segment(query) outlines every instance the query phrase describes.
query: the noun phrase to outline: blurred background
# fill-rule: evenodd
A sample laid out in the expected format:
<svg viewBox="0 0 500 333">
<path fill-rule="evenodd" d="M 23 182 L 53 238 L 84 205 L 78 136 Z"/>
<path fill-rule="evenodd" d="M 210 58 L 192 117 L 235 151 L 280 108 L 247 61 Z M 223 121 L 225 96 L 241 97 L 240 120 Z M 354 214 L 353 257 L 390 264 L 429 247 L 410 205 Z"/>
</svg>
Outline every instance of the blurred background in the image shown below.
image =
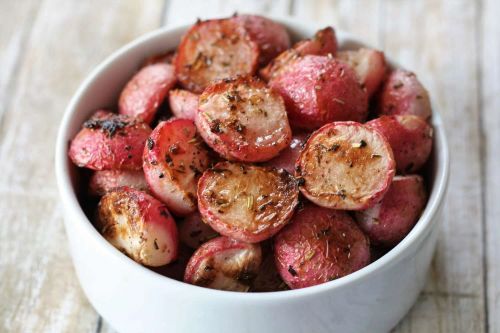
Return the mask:
<svg viewBox="0 0 500 333">
<path fill-rule="evenodd" d="M 0 332 L 108 332 L 112 331 L 94 310 L 81 291 L 73 269 L 67 247 L 53 169 L 54 143 L 58 126 L 68 101 L 85 76 L 114 50 L 144 33 L 160 27 L 240 12 L 280 16 L 291 15 L 318 25 L 328 25 L 354 34 L 417 74 L 432 96 L 435 110 L 440 113 L 447 129 L 452 157 L 450 185 L 439 243 L 425 289 L 416 305 L 394 331 L 399 332 L 500 332 L 500 227 L 497 216 L 500 212 L 500 174 L 497 170 L 500 153 L 500 38 L 500 2 L 493 0 L 412 0 L 339 0 L 335 1 L 277 0 L 232 1 L 226 0 L 74 1 L 52 0 L 0 0 Z"/>
</svg>

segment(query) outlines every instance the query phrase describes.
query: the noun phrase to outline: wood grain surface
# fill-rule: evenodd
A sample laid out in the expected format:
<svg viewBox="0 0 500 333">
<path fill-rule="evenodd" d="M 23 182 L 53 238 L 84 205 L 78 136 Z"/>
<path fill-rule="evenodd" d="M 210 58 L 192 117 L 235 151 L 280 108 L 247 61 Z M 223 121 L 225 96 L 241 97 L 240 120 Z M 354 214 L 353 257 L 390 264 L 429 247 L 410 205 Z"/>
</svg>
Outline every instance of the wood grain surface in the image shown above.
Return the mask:
<svg viewBox="0 0 500 333">
<path fill-rule="evenodd" d="M 426 286 L 418 301 L 393 332 L 500 332 L 500 226 L 497 218 L 500 214 L 500 174 L 495 170 L 500 161 L 500 42 L 499 2 L 494 0 L 424 0 L 420 1 L 382 0 L 316 0 L 312 1 L 300 0 L 199 0 L 105 1 L 21 0 L 17 1 L 0 1 L 0 156 L 0 308 L 0 332 L 114 332 L 94 310 L 83 294 L 76 279 L 67 247 L 53 171 L 54 140 L 65 106 L 81 81 L 95 66 L 115 49 L 144 33 L 159 27 L 240 12 L 281 16 L 290 15 L 351 32 L 415 72 L 431 93 L 434 107 L 445 120 L 452 160 L 450 185 L 438 245 Z"/>
</svg>

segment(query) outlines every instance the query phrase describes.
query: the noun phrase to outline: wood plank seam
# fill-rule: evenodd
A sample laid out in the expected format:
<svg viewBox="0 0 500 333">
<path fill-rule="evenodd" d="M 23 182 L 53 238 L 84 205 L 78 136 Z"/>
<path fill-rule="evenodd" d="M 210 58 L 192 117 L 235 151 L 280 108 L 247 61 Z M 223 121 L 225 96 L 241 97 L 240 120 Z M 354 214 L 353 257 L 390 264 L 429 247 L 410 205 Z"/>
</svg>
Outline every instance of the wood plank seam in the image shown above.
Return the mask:
<svg viewBox="0 0 500 333">
<path fill-rule="evenodd" d="M 3 122 L 2 120 L 6 110 L 10 109 L 12 101 L 13 92 L 17 86 L 17 83 L 21 66 L 24 62 L 25 56 L 25 50 L 31 37 L 33 30 L 34 24 L 30 24 L 28 29 L 26 29 L 21 37 L 19 52 L 17 58 L 14 63 L 13 68 L 9 76 L 8 82 L 6 86 L 5 95 L 4 99 L 0 103 L 0 129 Z M 39 1 L 30 12 L 29 18 L 27 21 L 31 22 L 35 21 L 39 11 L 39 9 L 43 1 Z"/>
<path fill-rule="evenodd" d="M 480 160 L 480 182 L 482 190 L 481 193 L 481 218 L 482 232 L 481 237 L 482 241 L 481 248 L 482 246 L 483 290 L 484 324 L 484 329 L 486 333 L 490 332 L 489 321 L 488 286 L 488 242 L 487 233 L 488 229 L 487 220 L 486 193 L 489 185 L 486 181 L 486 160 L 488 152 L 487 149 L 487 140 L 484 125 L 483 114 L 484 110 L 483 105 L 483 81 L 482 74 L 484 69 L 482 63 L 484 48 L 482 19 L 483 17 L 483 0 L 478 0 L 476 3 L 476 18 L 475 22 L 476 40 L 476 49 L 479 53 L 476 59 L 476 63 L 477 99 L 476 103 L 479 111 L 478 114 L 479 120 L 478 124 L 479 128 Z"/>
</svg>

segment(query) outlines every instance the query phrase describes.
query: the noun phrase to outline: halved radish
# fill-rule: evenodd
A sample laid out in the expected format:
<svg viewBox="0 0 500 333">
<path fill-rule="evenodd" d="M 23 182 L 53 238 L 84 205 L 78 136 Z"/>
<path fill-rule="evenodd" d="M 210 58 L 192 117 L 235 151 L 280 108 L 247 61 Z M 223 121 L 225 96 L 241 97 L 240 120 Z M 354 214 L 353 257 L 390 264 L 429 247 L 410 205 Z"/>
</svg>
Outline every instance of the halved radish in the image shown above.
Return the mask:
<svg viewBox="0 0 500 333">
<path fill-rule="evenodd" d="M 219 237 L 209 241 L 201 246 L 193 255 L 189 261 L 184 276 L 184 281 L 191 284 L 214 289 L 245 292 L 249 290 L 251 282 L 256 275 L 262 260 L 261 249 L 259 244 L 249 244 L 225 237 Z"/>
<path fill-rule="evenodd" d="M 318 205 L 328 208 L 352 210 L 361 210 L 372 206 L 378 202 L 387 191 L 395 173 L 395 164 L 391 148 L 385 137 L 375 130 L 355 122 L 335 122 L 324 126 L 312 134 L 305 146 L 297 162 L 296 169 L 296 174 L 299 178 L 300 190 L 307 198 Z"/>
<path fill-rule="evenodd" d="M 198 178 L 210 164 L 210 156 L 201 139 L 197 134 L 195 125 L 191 120 L 183 119 L 174 119 L 161 123 L 154 129 L 144 148 L 144 170 L 147 181 L 153 194 L 165 203 L 170 210 L 178 215 L 186 215 L 196 211 L 196 190 Z"/>
<path fill-rule="evenodd" d="M 253 243 L 262 241 L 271 237 L 275 234 L 289 221 L 298 202 L 298 191 L 295 179 L 286 170 L 279 170 L 269 167 L 262 167 L 237 163 L 221 162 L 205 172 L 198 182 L 198 202 L 200 213 L 204 221 L 221 234 L 239 240 Z"/>
<path fill-rule="evenodd" d="M 216 20 L 199 21 L 188 30 L 181 40 L 175 62 L 175 68 L 178 80 L 184 88 L 196 93 L 201 93 L 208 85 L 214 81 L 239 75 L 253 75 L 257 68 L 260 51 L 259 46 L 251 37 L 243 25 L 231 19 L 214 19 Z"/>
<path fill-rule="evenodd" d="M 429 96 L 427 91 L 419 81 L 414 73 L 401 69 L 397 69 L 390 73 L 381 90 L 378 102 L 378 111 L 380 115 L 415 115 L 427 120 L 432 116 L 432 111 Z"/>
<path fill-rule="evenodd" d="M 195 116 L 198 108 L 198 100 L 199 96 L 186 90 L 181 89 L 177 89 L 170 91 L 169 100 L 170 109 L 174 116 L 185 119 L 195 120 Z"/>
<path fill-rule="evenodd" d="M 140 170 L 142 166 L 142 152 L 147 138 L 151 132 L 151 128 L 147 124 L 124 115 L 118 115 L 108 111 L 103 110 L 99 110 L 88 120 L 84 122 L 83 127 L 71 142 L 68 154 L 70 158 L 77 166 L 97 170 L 111 170 L 115 169 Z"/>
<path fill-rule="evenodd" d="M 267 88 L 263 82 L 255 78 L 247 77 L 241 77 L 231 80 L 224 80 L 208 87 L 199 98 L 199 109 L 196 115 L 196 125 L 201 135 L 210 147 L 226 159 L 247 162 L 256 162 L 268 160 L 275 156 L 288 145 L 291 139 L 291 132 L 283 100 L 280 95 Z"/>
<path fill-rule="evenodd" d="M 374 245 L 393 246 L 400 242 L 411 230 L 417 221 L 426 205 L 427 197 L 423 178 L 418 175 L 409 175 L 407 176 L 395 176 L 391 185 L 388 191 L 381 201 L 374 206 L 366 210 L 356 212 L 355 215 L 359 225 L 369 237 Z"/>
<path fill-rule="evenodd" d="M 350 216 L 346 212 L 327 209 L 309 204 L 295 214 L 291 222 L 275 237 L 274 248 L 276 264 L 281 276 L 290 288 L 297 289 L 324 283 L 344 276 L 360 269 L 370 263 L 370 248 L 368 239 L 359 228 Z"/>
<path fill-rule="evenodd" d="M 141 68 L 138 73 L 134 75 L 124 88 L 119 99 L 119 113 L 140 119 L 147 123 L 151 123 L 156 113 L 158 108 L 165 98 L 168 92 L 175 85 L 176 81 L 173 65 L 165 63 L 155 63 Z"/>
<path fill-rule="evenodd" d="M 420 117 L 412 115 L 400 115 L 396 116 L 383 116 L 368 122 L 364 125 L 377 130 L 385 136 L 392 149 L 394 156 L 398 173 L 411 173 L 419 170 L 429 158 L 432 148 L 433 129 L 425 120 Z"/>
<path fill-rule="evenodd" d="M 290 38 L 286 28 L 282 25 L 262 16 L 254 15 L 236 15 L 231 19 L 240 24 L 242 24 L 252 40 L 256 42 L 259 47 L 259 66 L 264 66 L 273 58 L 290 47 Z"/>
<path fill-rule="evenodd" d="M 298 129 L 315 129 L 333 121 L 344 121 L 349 120 L 363 122 L 368 114 L 368 97 L 366 91 L 362 88 L 354 71 L 347 65 L 335 59 L 326 56 L 306 55 L 289 65 L 286 71 L 272 78 L 269 82 L 269 86 L 274 89 L 283 97 L 291 126 Z"/>
<path fill-rule="evenodd" d="M 274 167 L 278 169 L 284 169 L 289 172 L 293 174 L 295 169 L 295 165 L 296 161 L 300 154 L 309 136 L 309 134 L 305 133 L 299 133 L 293 135 L 291 142 L 288 147 L 281 151 L 278 156 L 266 162 L 265 165 Z"/>
<path fill-rule="evenodd" d="M 295 44 L 292 48 L 285 51 L 272 60 L 268 65 L 260 70 L 259 74 L 264 80 L 268 81 L 272 78 L 280 74 L 287 69 L 288 66 L 296 60 L 306 55 L 321 55 L 325 56 L 329 55 L 333 57 L 336 53 L 337 47 L 337 42 L 334 29 L 331 27 L 327 27 L 319 31 L 310 39 L 302 40 Z"/>
<path fill-rule="evenodd" d="M 143 170 L 103 170 L 93 172 L 89 181 L 89 194 L 97 196 L 101 196 L 118 187 L 127 186 L 139 190 L 148 191 L 148 185 L 145 179 Z"/>
<path fill-rule="evenodd" d="M 178 251 L 178 237 L 175 222 L 164 205 L 159 201 L 145 192 L 126 187 L 122 187 L 105 194 L 101 199 L 98 206 L 98 226 L 104 237 L 114 246 L 137 262 L 149 266 L 162 266 L 176 259 Z"/>
<path fill-rule="evenodd" d="M 196 212 L 189 215 L 182 220 L 178 227 L 179 229 L 179 235 L 181 242 L 194 249 L 196 249 L 201 245 L 207 241 L 218 236 L 218 233 L 212 229 L 209 225 L 203 222 L 200 213 Z"/>
<path fill-rule="evenodd" d="M 369 97 L 373 95 L 385 78 L 387 69 L 385 59 L 384 53 L 374 49 L 361 48 L 357 50 L 350 50 L 338 52 L 336 58 L 346 63 L 353 68 L 361 82 L 366 89 Z"/>
</svg>

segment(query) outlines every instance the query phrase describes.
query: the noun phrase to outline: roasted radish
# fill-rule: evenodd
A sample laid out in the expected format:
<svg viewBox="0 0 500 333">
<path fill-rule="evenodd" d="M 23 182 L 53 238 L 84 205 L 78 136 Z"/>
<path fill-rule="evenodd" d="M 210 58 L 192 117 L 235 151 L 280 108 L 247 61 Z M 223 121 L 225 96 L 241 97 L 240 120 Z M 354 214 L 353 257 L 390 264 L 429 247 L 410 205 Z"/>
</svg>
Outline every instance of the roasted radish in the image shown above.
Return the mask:
<svg viewBox="0 0 500 333">
<path fill-rule="evenodd" d="M 330 27 L 328 27 L 318 31 L 311 39 L 302 40 L 295 44 L 292 48 L 287 50 L 280 54 L 265 67 L 261 69 L 259 73 L 262 78 L 267 81 L 287 70 L 287 67 L 296 60 L 306 55 L 322 55 L 326 56 L 329 55 L 333 56 L 336 54 L 337 46 L 337 42 L 334 29 Z"/>
<path fill-rule="evenodd" d="M 201 246 L 193 255 L 188 263 L 184 277 L 185 282 L 196 285 L 214 289 L 245 292 L 249 290 L 251 282 L 257 273 L 262 259 L 260 244 L 249 244 L 225 237 L 219 237 L 209 241 Z"/>
<path fill-rule="evenodd" d="M 208 87 L 199 98 L 199 107 L 196 117 L 196 124 L 200 134 L 207 143 L 211 147 L 223 157 L 229 160 L 248 162 L 256 162 L 268 160 L 275 156 L 289 144 L 292 135 L 283 101 L 280 95 L 267 88 L 263 82 L 255 78 L 241 77 L 233 80 L 223 80 Z"/>
<path fill-rule="evenodd" d="M 221 234 L 242 241 L 253 243 L 262 241 L 271 237 L 275 234 L 289 221 L 298 202 L 298 191 L 295 179 L 286 170 L 277 170 L 273 168 L 226 162 L 221 162 L 205 172 L 198 182 L 198 204 L 200 212 L 204 221 Z"/>
<path fill-rule="evenodd" d="M 118 187 L 127 186 L 139 190 L 148 191 L 148 185 L 145 179 L 143 170 L 103 170 L 93 172 L 90 178 L 89 185 L 89 194 L 96 196 L 101 196 Z"/>
<path fill-rule="evenodd" d="M 368 99 L 366 91 L 362 88 L 354 71 L 347 65 L 335 59 L 325 56 L 317 56 L 307 55 L 289 65 L 287 70 L 269 81 L 269 86 L 280 93 L 285 102 L 290 123 L 294 128 L 303 129 L 315 129 L 333 121 L 350 120 L 361 122 L 365 120 L 368 110 Z"/>
<path fill-rule="evenodd" d="M 296 164 L 296 170 L 301 192 L 311 201 L 326 208 L 352 210 L 359 210 L 369 208 L 378 202 L 386 192 L 395 173 L 395 164 L 391 148 L 385 137 L 375 130 L 355 122 L 335 122 L 324 126 L 312 134 L 308 140 Z"/>
<path fill-rule="evenodd" d="M 295 164 L 298 157 L 299 157 L 303 147 L 308 138 L 308 134 L 304 133 L 300 133 L 293 135 L 291 142 L 287 148 L 280 152 L 278 156 L 269 161 L 265 163 L 265 165 L 274 167 L 278 169 L 284 169 L 289 172 L 293 174 L 295 169 Z"/>
<path fill-rule="evenodd" d="M 173 65 L 165 63 L 156 63 L 143 67 L 127 84 L 120 95 L 119 102 L 119 113 L 140 119 L 147 123 L 151 123 L 156 113 L 158 108 L 165 98 L 168 92 L 174 85 L 176 81 Z"/>
<path fill-rule="evenodd" d="M 387 71 L 384 54 L 383 52 L 372 49 L 363 48 L 356 50 L 351 50 L 338 52 L 336 56 L 338 59 L 346 63 L 353 68 L 362 84 L 366 89 L 369 97 L 371 97 L 383 81 Z"/>
<path fill-rule="evenodd" d="M 281 277 L 290 288 L 295 289 L 321 284 L 344 276 L 360 269 L 370 263 L 370 250 L 369 241 L 350 216 L 344 212 L 319 207 L 309 204 L 295 214 L 290 224 L 285 227 L 275 238 L 274 247 L 276 264 Z"/>
<path fill-rule="evenodd" d="M 218 236 L 218 233 L 213 230 L 209 225 L 203 222 L 199 213 L 195 212 L 187 216 L 178 226 L 179 230 L 179 235 L 181 242 L 194 249 L 196 249 L 201 245 L 209 240 Z"/>
<path fill-rule="evenodd" d="M 128 187 L 123 187 L 105 194 L 101 199 L 98 206 L 98 226 L 103 236 L 114 246 L 137 262 L 149 266 L 162 266 L 176 259 L 178 250 L 178 237 L 175 222 L 164 205 L 159 201 L 148 194 Z"/>
<path fill-rule="evenodd" d="M 169 98 L 169 103 L 170 109 L 173 115 L 178 118 L 188 119 L 194 121 L 195 117 L 198 107 L 198 95 L 182 89 L 176 89 L 170 91 Z"/>
<path fill-rule="evenodd" d="M 419 81 L 414 73 L 401 69 L 397 69 L 390 73 L 381 90 L 378 103 L 378 111 L 380 115 L 415 115 L 427 120 L 431 117 L 432 113 L 429 96 L 427 91 Z"/>
<path fill-rule="evenodd" d="M 260 53 L 258 43 L 252 39 L 243 24 L 231 19 L 217 19 L 215 20 L 199 21 L 184 35 L 178 48 L 178 52 L 175 61 L 175 68 L 178 80 L 184 88 L 199 94 L 210 84 L 214 81 L 239 75 L 253 75 L 257 69 Z"/>
<path fill-rule="evenodd" d="M 71 142 L 69 150 L 69 157 L 77 166 L 97 170 L 115 170 L 119 169 L 134 170 L 140 170 L 142 166 L 142 152 L 147 138 L 151 132 L 150 128 L 147 124 L 124 115 L 119 115 L 103 110 L 99 110 L 88 120 L 84 122 L 83 127 Z"/>
<path fill-rule="evenodd" d="M 423 178 L 418 175 L 409 175 L 407 176 L 395 176 L 391 185 L 388 191 L 382 200 L 373 207 L 363 211 L 358 211 L 355 215 L 359 225 L 369 237 L 373 244 L 387 246 L 393 246 L 400 242 L 411 230 L 420 216 L 425 206 L 427 198 Z"/>
<path fill-rule="evenodd" d="M 259 66 L 264 66 L 272 59 L 276 57 L 276 56 L 290 47 L 290 38 L 288 32 L 284 26 L 264 17 L 255 15 L 236 15 L 231 19 L 243 26 L 252 40 L 256 42 L 259 48 L 259 59 L 258 57 Z"/>
<path fill-rule="evenodd" d="M 191 120 L 183 119 L 174 119 L 161 123 L 154 129 L 144 148 L 144 170 L 146 179 L 153 194 L 167 205 L 170 210 L 176 214 L 184 216 L 196 211 L 196 191 L 198 178 L 210 164 L 210 156 L 201 139 L 197 134 L 195 125 Z"/>
<path fill-rule="evenodd" d="M 400 115 L 398 116 L 383 116 L 367 122 L 365 125 L 378 131 L 384 135 L 388 141 L 391 147 L 393 152 L 397 170 L 400 173 L 411 173 L 419 170 L 429 158 L 432 148 L 433 129 L 427 122 L 420 117 L 412 115 Z"/>
</svg>

